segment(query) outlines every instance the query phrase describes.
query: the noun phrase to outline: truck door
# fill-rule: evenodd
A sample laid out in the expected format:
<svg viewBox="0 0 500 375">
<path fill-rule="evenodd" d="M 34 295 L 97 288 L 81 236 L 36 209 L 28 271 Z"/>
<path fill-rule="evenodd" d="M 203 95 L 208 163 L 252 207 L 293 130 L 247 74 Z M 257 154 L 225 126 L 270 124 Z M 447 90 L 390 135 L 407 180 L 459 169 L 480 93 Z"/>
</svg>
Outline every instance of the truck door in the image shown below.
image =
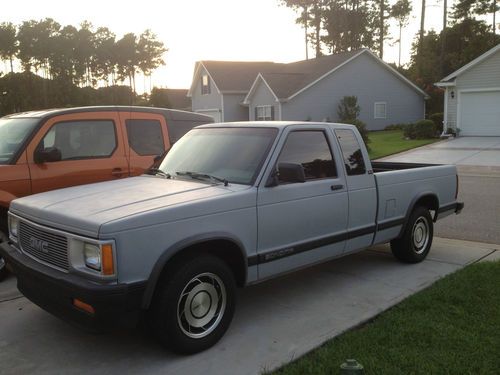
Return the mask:
<svg viewBox="0 0 500 375">
<path fill-rule="evenodd" d="M 366 148 L 361 146 L 363 140 L 357 136 L 355 132 L 349 129 L 335 129 L 335 133 L 342 152 L 346 174 L 348 190 L 349 203 L 348 239 L 345 250 L 345 254 L 371 245 L 374 237 L 377 202 L 377 195 L 375 182 L 373 171 L 368 169 L 369 163 L 365 163 L 365 160 L 369 160 Z"/>
<path fill-rule="evenodd" d="M 169 137 L 165 117 L 160 114 L 139 112 L 120 112 L 119 115 L 125 130 L 124 134 L 127 153 L 129 160 L 130 172 L 132 176 L 139 175 L 152 166 L 156 157 L 163 155 L 165 151 L 170 148 Z"/>
<path fill-rule="evenodd" d="M 32 192 L 36 193 L 66 187 L 115 179 L 128 176 L 129 174 L 121 130 L 117 112 L 87 112 L 62 115 L 51 118 L 43 125 L 38 133 L 30 143 L 27 149 L 28 162 L 32 181 Z M 35 160 L 35 150 L 53 150 L 58 149 L 61 156 L 59 160 L 47 161 L 42 162 Z"/>
<path fill-rule="evenodd" d="M 345 234 L 347 227 L 347 190 L 343 173 L 338 173 L 340 165 L 337 148 L 331 148 L 331 134 L 329 128 L 305 126 L 295 127 L 293 131 L 285 131 L 280 140 L 277 150 L 281 150 L 280 154 L 275 154 L 270 162 L 270 166 L 258 191 L 257 213 L 258 217 L 258 251 L 257 261 L 259 265 L 259 279 L 342 254 L 345 243 Z M 282 163 L 302 164 L 305 174 L 305 182 L 285 183 L 279 180 L 277 186 L 265 187 L 266 178 Z"/>
</svg>

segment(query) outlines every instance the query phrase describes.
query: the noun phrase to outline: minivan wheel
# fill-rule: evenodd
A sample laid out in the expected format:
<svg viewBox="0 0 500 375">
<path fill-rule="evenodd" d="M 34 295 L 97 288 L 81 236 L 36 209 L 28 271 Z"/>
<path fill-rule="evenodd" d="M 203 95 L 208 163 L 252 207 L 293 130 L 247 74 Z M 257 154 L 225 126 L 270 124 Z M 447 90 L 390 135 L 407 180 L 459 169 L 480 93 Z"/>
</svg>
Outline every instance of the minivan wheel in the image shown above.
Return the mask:
<svg viewBox="0 0 500 375">
<path fill-rule="evenodd" d="M 432 244 L 433 236 L 433 221 L 428 209 L 420 206 L 415 208 L 410 217 L 402 237 L 391 241 L 391 249 L 394 256 L 400 261 L 408 263 L 417 263 L 423 261 L 429 252 Z"/>
<path fill-rule="evenodd" d="M 182 354 L 193 354 L 204 350 L 214 345 L 224 334 L 228 328 L 234 314 L 235 304 L 235 282 L 232 272 L 224 262 L 218 258 L 211 256 L 201 256 L 183 263 L 174 269 L 170 268 L 173 273 L 160 281 L 159 289 L 155 296 L 152 307 L 152 329 L 163 344 L 173 351 Z"/>
</svg>

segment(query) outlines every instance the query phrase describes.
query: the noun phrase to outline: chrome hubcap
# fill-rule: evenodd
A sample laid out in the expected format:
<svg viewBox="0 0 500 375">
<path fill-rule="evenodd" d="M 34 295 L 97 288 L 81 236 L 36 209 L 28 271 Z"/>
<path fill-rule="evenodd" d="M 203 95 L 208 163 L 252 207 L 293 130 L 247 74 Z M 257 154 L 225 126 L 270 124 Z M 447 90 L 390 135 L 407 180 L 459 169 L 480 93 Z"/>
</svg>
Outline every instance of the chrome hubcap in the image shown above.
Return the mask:
<svg viewBox="0 0 500 375">
<path fill-rule="evenodd" d="M 429 229 L 429 225 L 427 219 L 423 217 L 419 217 L 416 221 L 413 227 L 412 236 L 412 241 L 414 249 L 417 254 L 420 254 L 425 251 L 426 248 L 429 241 L 429 236 L 430 232 Z"/>
<path fill-rule="evenodd" d="M 226 303 L 226 291 L 223 282 L 217 275 L 210 273 L 204 273 L 196 276 L 188 282 L 182 292 L 177 305 L 177 317 L 179 326 L 185 335 L 192 338 L 201 338 L 206 336 L 212 332 L 219 324 L 224 314 Z"/>
</svg>

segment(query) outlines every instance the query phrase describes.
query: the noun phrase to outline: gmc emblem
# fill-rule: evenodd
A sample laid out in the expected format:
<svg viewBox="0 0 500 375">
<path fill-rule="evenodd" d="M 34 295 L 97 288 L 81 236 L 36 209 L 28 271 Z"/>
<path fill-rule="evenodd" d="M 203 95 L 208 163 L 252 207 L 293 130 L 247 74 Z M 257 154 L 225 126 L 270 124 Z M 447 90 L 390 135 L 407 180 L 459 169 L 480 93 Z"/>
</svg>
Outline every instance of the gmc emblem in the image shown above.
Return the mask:
<svg viewBox="0 0 500 375">
<path fill-rule="evenodd" d="M 30 239 L 30 246 L 36 250 L 40 251 L 46 254 L 49 253 L 49 243 L 46 241 L 41 240 L 31 236 Z"/>
</svg>

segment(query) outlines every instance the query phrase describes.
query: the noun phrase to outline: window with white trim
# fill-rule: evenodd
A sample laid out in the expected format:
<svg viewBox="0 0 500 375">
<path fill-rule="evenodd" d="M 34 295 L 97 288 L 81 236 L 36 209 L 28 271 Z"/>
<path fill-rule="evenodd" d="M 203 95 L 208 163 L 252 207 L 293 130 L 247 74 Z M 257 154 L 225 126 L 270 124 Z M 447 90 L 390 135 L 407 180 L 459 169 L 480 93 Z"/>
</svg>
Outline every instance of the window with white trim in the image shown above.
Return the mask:
<svg viewBox="0 0 500 375">
<path fill-rule="evenodd" d="M 255 120 L 258 121 L 270 121 L 274 120 L 274 107 L 270 105 L 265 105 L 263 106 L 256 106 L 255 109 Z"/>
<path fill-rule="evenodd" d="M 386 102 L 375 102 L 374 105 L 374 118 L 377 119 L 386 119 L 387 117 L 387 106 Z"/>
<path fill-rule="evenodd" d="M 202 74 L 201 79 L 201 94 L 203 95 L 207 95 L 211 93 L 210 82 L 210 80 L 208 74 Z"/>
</svg>

